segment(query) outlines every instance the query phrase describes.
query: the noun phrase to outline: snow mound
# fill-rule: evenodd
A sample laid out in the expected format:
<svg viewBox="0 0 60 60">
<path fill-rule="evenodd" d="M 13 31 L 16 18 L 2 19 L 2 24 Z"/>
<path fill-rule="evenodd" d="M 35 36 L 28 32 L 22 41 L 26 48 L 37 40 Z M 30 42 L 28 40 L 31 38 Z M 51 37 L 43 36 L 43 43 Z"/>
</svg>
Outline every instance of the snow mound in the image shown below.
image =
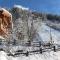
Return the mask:
<svg viewBox="0 0 60 60">
<path fill-rule="evenodd" d="M 26 8 L 20 5 L 14 5 L 15 8 L 19 8 L 23 10 L 29 10 L 29 8 Z"/>
</svg>

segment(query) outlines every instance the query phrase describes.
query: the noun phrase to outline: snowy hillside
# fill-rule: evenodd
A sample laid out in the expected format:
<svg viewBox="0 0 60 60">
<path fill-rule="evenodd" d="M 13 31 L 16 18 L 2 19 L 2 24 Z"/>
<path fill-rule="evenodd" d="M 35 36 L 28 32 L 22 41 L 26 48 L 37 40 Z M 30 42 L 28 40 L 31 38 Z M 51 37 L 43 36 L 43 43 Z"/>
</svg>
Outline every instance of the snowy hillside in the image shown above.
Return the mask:
<svg viewBox="0 0 60 60">
<path fill-rule="evenodd" d="M 1 51 L 0 54 L 0 60 L 60 60 L 60 51 L 55 52 L 51 51 L 44 52 L 41 54 L 34 54 L 27 56 L 23 55 L 25 56 L 18 55 L 20 56 L 15 57 L 11 56 L 7 56 L 7 53 L 3 51 Z M 46 41 L 50 40 L 50 35 L 49 37 L 50 33 L 49 35 L 50 31 L 50 27 L 49 27 L 44 24 L 38 29 L 38 33 L 40 37 L 39 37 L 38 39 L 41 40 L 39 39 L 40 38 L 44 41 Z M 53 37 L 53 39 L 55 43 L 59 43 L 60 45 L 59 40 L 60 36 L 60 32 L 51 28 L 52 32 L 51 33 Z M 29 47 L 25 47 L 26 49 L 24 50 L 28 50 Z M 13 50 L 17 48 L 15 46 L 15 48 Z M 44 37 L 44 38 L 43 39 L 43 37 Z M 22 48 L 22 47 L 21 46 L 21 48 Z M 31 48 L 31 50 L 32 50 L 32 49 Z"/>
<path fill-rule="evenodd" d="M 60 60 L 60 51 L 53 52 L 55 51 L 51 50 L 53 51 L 49 50 L 44 52 L 43 51 L 41 55 L 40 53 L 36 54 L 35 52 L 32 54 L 27 56 L 25 55 L 21 56 L 23 55 L 14 56 L 8 56 L 8 52 L 13 54 L 14 55 L 14 53 L 18 50 L 24 50 L 23 54 L 24 52 L 24 55 L 26 51 L 31 51 L 36 50 L 41 48 L 41 46 L 37 47 L 32 46 L 34 45 L 34 42 L 42 42 L 44 45 L 44 43 L 47 44 L 49 42 L 51 42 L 51 37 L 52 35 L 52 42 L 57 45 L 58 43 L 60 47 L 60 30 L 58 30 L 58 27 L 60 29 L 59 25 L 60 27 L 60 22 L 57 21 L 59 20 L 53 20 L 55 22 L 51 22 L 53 21 L 48 19 L 47 20 L 47 16 L 41 13 L 38 13 L 34 11 L 35 12 L 30 11 L 29 8 L 26 8 L 22 6 L 17 5 L 13 5 L 15 6 L 9 11 L 12 13 L 13 21 L 13 27 L 11 35 L 9 41 L 8 40 L 6 44 L 6 41 L 4 44 L 3 41 L 1 46 L 0 44 L 0 48 L 3 48 L 4 50 L 5 51 L 0 51 L 0 60 Z M 27 46 L 27 42 L 30 41 L 31 42 L 31 46 Z M 50 27 L 51 24 L 52 27 Z M 50 48 L 50 47 L 51 46 L 47 47 Z M 55 28 L 53 28 L 54 26 Z M 57 29 L 55 29 L 56 27 Z M 45 48 L 44 46 L 43 48 Z M 50 35 L 51 33 L 51 36 Z"/>
</svg>

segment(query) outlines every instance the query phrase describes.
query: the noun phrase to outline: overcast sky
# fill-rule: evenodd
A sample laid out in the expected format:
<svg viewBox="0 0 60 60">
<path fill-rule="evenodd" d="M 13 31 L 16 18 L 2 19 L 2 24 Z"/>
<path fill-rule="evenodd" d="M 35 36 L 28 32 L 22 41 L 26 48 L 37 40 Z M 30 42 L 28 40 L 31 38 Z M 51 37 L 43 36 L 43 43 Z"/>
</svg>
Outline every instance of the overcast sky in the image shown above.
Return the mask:
<svg viewBox="0 0 60 60">
<path fill-rule="evenodd" d="M 32 10 L 36 10 L 38 12 L 43 12 L 56 14 L 60 14 L 60 0 L 0 0 L 0 6 L 3 7 L 12 8 L 14 6 L 12 5 L 18 4 L 16 5 L 21 5 L 25 7 L 27 7 Z"/>
</svg>

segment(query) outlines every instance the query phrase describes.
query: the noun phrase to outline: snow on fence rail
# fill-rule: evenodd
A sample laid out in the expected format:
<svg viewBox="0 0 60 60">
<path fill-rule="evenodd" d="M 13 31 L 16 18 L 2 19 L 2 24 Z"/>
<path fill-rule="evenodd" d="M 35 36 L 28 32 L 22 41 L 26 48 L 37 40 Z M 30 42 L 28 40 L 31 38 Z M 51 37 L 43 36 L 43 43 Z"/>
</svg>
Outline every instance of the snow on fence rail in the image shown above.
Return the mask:
<svg viewBox="0 0 60 60">
<path fill-rule="evenodd" d="M 25 55 L 25 56 L 28 56 L 32 54 L 41 54 L 45 52 L 55 51 L 54 52 L 60 51 L 60 45 L 59 44 L 51 44 L 51 43 L 41 44 L 41 42 L 37 42 L 37 44 L 34 42 L 35 43 L 34 45 L 28 45 L 28 44 L 25 44 L 25 45 L 12 45 L 12 43 L 10 43 L 7 45 L 8 51 L 7 53 L 8 56 L 18 56 L 18 55 L 23 55 L 23 56 Z M 9 48 L 11 44 L 11 49 L 12 49 L 12 47 L 15 47 L 14 49 L 16 49 L 16 46 L 18 47 L 21 46 L 21 48 L 23 47 L 23 48 L 25 48 L 25 49 L 20 49 L 20 48 L 15 51 L 14 53 L 10 52 L 10 49 Z M 2 44 L 0 46 L 2 46 L 2 47 L 0 47 L 0 51 L 5 51 L 6 52 L 6 50 L 5 50 L 6 48 L 4 49 L 4 47 L 2 46 Z M 28 48 L 29 49 L 29 47 L 32 47 L 33 49 L 30 49 L 30 50 L 26 50 Z M 34 49 L 35 47 L 36 49 Z M 37 45 L 39 45 L 37 46 Z M 6 42 L 6 41 L 5 41 Z M 35 45 L 36 44 L 36 45 Z M 36 48 L 37 47 L 37 48 Z"/>
<path fill-rule="evenodd" d="M 60 51 L 60 48 L 56 49 L 56 47 L 54 45 L 53 48 L 49 48 L 45 49 L 40 48 L 39 50 L 27 51 L 25 52 L 22 50 L 18 52 L 13 53 L 15 54 L 9 53 L 6 55 L 11 56 L 16 56 L 20 55 L 25 56 L 23 55 L 28 56 L 34 54 L 42 54 L 43 52 L 47 52 L 54 51 L 55 52 Z M 22 52 L 21 53 L 21 51 L 22 51 Z"/>
<path fill-rule="evenodd" d="M 17 56 L 21 55 L 25 56 L 23 55 L 28 56 L 34 54 L 41 54 L 45 52 L 55 51 L 54 52 L 60 51 L 60 45 L 56 44 L 47 44 L 43 45 L 39 43 L 39 46 L 38 47 L 36 46 L 31 45 L 31 46 L 26 46 L 27 45 L 23 46 L 22 45 L 23 49 L 25 46 L 25 49 L 28 47 L 29 49 L 29 47 L 33 47 L 33 48 L 37 47 L 38 49 L 35 49 L 31 50 L 33 49 L 30 50 L 18 49 L 19 50 L 17 50 L 13 53 L 9 51 L 7 54 L 9 56 Z M 0 50 L 1 52 L 3 50 L 4 51 L 3 47 L 2 49 L 1 47 Z M 15 46 L 16 46 L 16 45 L 15 44 Z M 8 47 L 9 47 L 9 46 L 8 45 Z M 13 47 L 13 46 L 12 45 L 12 47 Z"/>
</svg>

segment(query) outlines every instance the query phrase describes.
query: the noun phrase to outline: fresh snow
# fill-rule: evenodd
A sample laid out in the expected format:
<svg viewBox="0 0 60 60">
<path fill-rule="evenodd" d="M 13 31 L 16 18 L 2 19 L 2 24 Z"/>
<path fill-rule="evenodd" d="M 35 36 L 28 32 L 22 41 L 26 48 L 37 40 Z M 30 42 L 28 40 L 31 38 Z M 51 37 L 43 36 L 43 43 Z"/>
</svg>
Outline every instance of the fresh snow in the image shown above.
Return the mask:
<svg viewBox="0 0 60 60">
<path fill-rule="evenodd" d="M 60 60 L 60 52 L 59 51 L 57 52 L 50 51 L 52 52 L 46 52 L 42 54 L 37 54 L 29 55 L 28 57 L 24 56 L 20 56 L 16 57 L 8 56 L 7 55 L 5 52 L 1 51 L 0 54 L 0 60 Z"/>
<path fill-rule="evenodd" d="M 50 51 L 44 52 L 41 54 L 34 54 L 27 56 L 23 55 L 25 56 L 20 55 L 17 57 L 18 56 L 15 57 L 11 56 L 7 56 L 7 53 L 2 51 L 0 53 L 0 60 L 60 60 L 60 51 L 54 52 L 55 51 Z M 38 37 L 39 41 L 41 37 L 41 39 L 44 41 L 49 41 L 50 37 L 50 27 L 44 24 L 38 29 L 38 33 L 40 37 L 39 39 Z M 51 28 L 51 31 L 52 37 L 55 43 L 56 43 L 60 44 L 59 40 L 60 38 L 60 32 Z M 15 49 L 19 49 L 15 47 L 14 46 L 13 50 Z M 26 47 L 28 48 L 25 48 L 27 51 L 29 47 Z M 22 48 L 21 46 L 20 48 Z"/>
<path fill-rule="evenodd" d="M 8 58 L 5 52 L 3 51 L 1 51 L 0 54 L 0 60 L 8 60 Z"/>
<path fill-rule="evenodd" d="M 60 31 L 54 29 L 49 27 L 50 26 L 48 26 L 44 24 L 42 24 L 42 26 L 38 28 L 38 33 L 41 39 L 45 42 L 46 40 L 46 42 L 50 41 L 50 29 L 51 31 L 52 40 L 54 41 L 54 43 L 60 44 L 60 39 L 59 41 L 60 37 Z M 39 40 L 40 40 L 40 39 L 39 38 Z"/>
</svg>

